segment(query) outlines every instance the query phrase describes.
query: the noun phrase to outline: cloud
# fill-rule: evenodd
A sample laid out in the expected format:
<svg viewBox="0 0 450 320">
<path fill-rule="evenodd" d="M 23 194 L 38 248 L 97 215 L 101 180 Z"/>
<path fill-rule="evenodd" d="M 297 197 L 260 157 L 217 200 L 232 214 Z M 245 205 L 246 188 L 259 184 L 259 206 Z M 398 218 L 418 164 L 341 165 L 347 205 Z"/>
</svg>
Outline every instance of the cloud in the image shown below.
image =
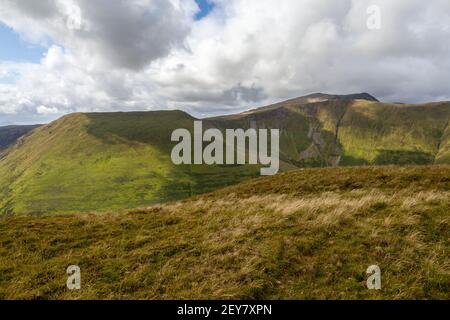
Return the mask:
<svg viewBox="0 0 450 320">
<path fill-rule="evenodd" d="M 68 0 L 48 1 L 0 0 L 0 20 L 12 27 L 30 41 L 46 43 L 50 49 L 39 64 L 0 64 L 0 75 L 14 75 L 15 83 L 0 83 L 0 114 L 16 113 L 18 118 L 32 114 L 39 115 L 42 106 L 59 112 L 170 109 L 180 108 L 199 116 L 235 112 L 263 104 L 312 92 L 347 93 L 367 91 L 385 101 L 421 102 L 435 100 L 450 100 L 450 1 L 435 0 L 424 6 L 420 0 L 283 0 L 215 0 L 214 11 L 199 21 L 193 19 L 198 9 L 193 0 L 156 0 L 108 1 Z M 367 9 L 372 4 L 381 8 L 381 30 L 367 29 Z"/>
<path fill-rule="evenodd" d="M 116 0 L 112 2 L 108 0 L 46 0 L 42 1 L 14 0 L 1 0 L 0 19 L 30 39 L 36 41 L 44 41 L 48 39 L 89 60 L 92 66 L 99 64 L 104 67 L 119 67 L 137 70 L 147 65 L 154 60 L 168 55 L 172 49 L 183 45 L 184 39 L 189 32 L 195 6 L 192 0 Z"/>
<path fill-rule="evenodd" d="M 263 94 L 258 104 L 268 103 L 267 97 L 277 100 L 313 92 L 348 93 L 367 91 L 387 101 L 421 102 L 432 100 L 450 99 L 450 89 L 446 88 L 450 75 L 447 71 L 450 64 L 450 5 L 448 1 L 434 1 L 424 9 L 421 1 L 399 0 L 358 1 L 344 0 L 337 1 L 287 0 L 281 2 L 266 0 L 254 1 L 233 0 L 229 1 L 217 1 L 216 12 L 195 25 L 188 41 L 190 52 L 179 51 L 164 61 L 162 67 L 151 76 L 168 94 L 167 98 L 196 104 L 204 98 L 210 103 L 232 105 L 224 93 L 239 84 L 246 87 L 259 88 Z M 381 8 L 381 30 L 368 30 L 367 25 L 367 7 L 375 4 Z M 206 113 L 215 111 L 210 105 L 199 104 Z M 234 100 L 238 106 L 248 105 L 249 101 Z"/>
<path fill-rule="evenodd" d="M 59 113 L 58 109 L 54 107 L 50 107 L 50 108 L 43 105 L 42 105 L 37 108 L 37 113 L 40 114 L 48 115 L 49 114 L 57 114 Z"/>
</svg>

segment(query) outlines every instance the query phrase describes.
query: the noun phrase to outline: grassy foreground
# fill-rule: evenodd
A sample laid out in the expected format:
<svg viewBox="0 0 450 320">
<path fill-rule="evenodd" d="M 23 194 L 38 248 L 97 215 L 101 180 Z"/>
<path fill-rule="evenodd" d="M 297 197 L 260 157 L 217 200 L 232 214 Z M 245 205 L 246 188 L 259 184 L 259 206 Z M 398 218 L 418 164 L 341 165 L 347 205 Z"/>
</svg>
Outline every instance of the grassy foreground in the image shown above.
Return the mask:
<svg viewBox="0 0 450 320">
<path fill-rule="evenodd" d="M 0 299 L 173 299 L 247 298 L 279 299 L 450 299 L 450 220 L 450 166 L 427 166 L 423 167 L 373 167 L 300 170 L 250 181 L 209 194 L 177 202 L 114 214 L 81 214 L 34 217 L 8 217 L 0 220 Z M 382 272 L 382 291 L 371 291 L 366 288 L 366 268 L 374 264 L 379 265 Z M 66 267 L 76 264 L 81 268 L 82 290 L 71 291 L 66 288 Z"/>
</svg>

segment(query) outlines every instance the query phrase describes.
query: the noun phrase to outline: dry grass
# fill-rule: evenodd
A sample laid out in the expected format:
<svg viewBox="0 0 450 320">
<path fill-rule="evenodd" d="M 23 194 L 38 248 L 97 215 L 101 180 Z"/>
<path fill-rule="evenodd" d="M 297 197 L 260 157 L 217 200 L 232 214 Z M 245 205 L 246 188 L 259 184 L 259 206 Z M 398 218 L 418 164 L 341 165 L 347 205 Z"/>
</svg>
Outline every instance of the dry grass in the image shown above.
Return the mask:
<svg viewBox="0 0 450 320">
<path fill-rule="evenodd" d="M 450 167 L 406 168 L 381 168 L 305 170 L 249 182 L 202 197 L 115 214 L 85 214 L 61 216 L 11 218 L 0 220 L 0 297 L 8 299 L 90 299 L 208 299 L 213 298 L 236 299 L 446 299 L 450 298 L 449 230 L 450 188 L 446 178 L 450 177 Z M 82 272 L 82 290 L 70 291 L 65 288 L 65 269 L 72 264 L 80 265 Z M 365 284 L 367 267 L 373 264 L 381 266 L 383 290 L 376 292 L 367 290 Z M 323 181 L 320 187 L 314 181 Z"/>
</svg>

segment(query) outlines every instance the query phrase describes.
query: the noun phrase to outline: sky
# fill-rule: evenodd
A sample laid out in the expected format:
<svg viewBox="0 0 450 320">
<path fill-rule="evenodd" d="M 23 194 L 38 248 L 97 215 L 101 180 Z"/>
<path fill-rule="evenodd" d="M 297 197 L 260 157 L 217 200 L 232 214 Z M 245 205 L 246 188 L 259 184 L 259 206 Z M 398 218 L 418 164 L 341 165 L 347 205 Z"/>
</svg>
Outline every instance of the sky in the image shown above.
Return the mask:
<svg viewBox="0 0 450 320">
<path fill-rule="evenodd" d="M 43 56 L 45 52 L 45 48 L 38 45 L 34 45 L 22 39 L 21 36 L 12 29 L 0 22 L 0 41 L 1 45 L 0 56 L 0 61 L 3 62 L 11 61 L 20 62 L 27 62 L 38 63 Z"/>
<path fill-rule="evenodd" d="M 70 112 L 86 112 L 181 109 L 199 117 L 233 113 L 314 92 L 341 94 L 367 92 L 384 101 L 414 103 L 450 100 L 450 0 L 433 0 L 424 5 L 422 0 L 117 0 L 39 0 L 0 0 L 0 124 L 46 123 Z"/>
<path fill-rule="evenodd" d="M 214 2 L 206 0 L 195 0 L 196 4 L 198 5 L 199 9 L 196 14 L 195 13 L 194 19 L 198 21 L 205 17 L 213 10 L 215 6 Z"/>
</svg>

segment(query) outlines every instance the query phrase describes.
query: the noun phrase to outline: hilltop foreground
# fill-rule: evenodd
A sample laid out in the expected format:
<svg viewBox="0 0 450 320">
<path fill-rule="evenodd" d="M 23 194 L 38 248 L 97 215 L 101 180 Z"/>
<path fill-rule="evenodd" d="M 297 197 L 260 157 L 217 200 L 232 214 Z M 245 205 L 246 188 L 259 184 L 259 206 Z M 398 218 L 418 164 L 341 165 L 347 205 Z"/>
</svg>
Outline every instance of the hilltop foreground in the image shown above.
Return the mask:
<svg viewBox="0 0 450 320">
<path fill-rule="evenodd" d="M 0 299 L 215 299 L 320 299 L 450 299 L 450 242 L 450 166 L 392 167 L 305 169 L 250 181 L 212 193 L 177 202 L 114 214 L 82 214 L 2 218 L 0 224 Z M 366 288 L 366 268 L 375 263 L 382 270 L 382 291 L 371 291 Z M 82 279 L 81 291 L 66 290 L 66 267 L 77 264 L 81 269 Z"/>
</svg>

